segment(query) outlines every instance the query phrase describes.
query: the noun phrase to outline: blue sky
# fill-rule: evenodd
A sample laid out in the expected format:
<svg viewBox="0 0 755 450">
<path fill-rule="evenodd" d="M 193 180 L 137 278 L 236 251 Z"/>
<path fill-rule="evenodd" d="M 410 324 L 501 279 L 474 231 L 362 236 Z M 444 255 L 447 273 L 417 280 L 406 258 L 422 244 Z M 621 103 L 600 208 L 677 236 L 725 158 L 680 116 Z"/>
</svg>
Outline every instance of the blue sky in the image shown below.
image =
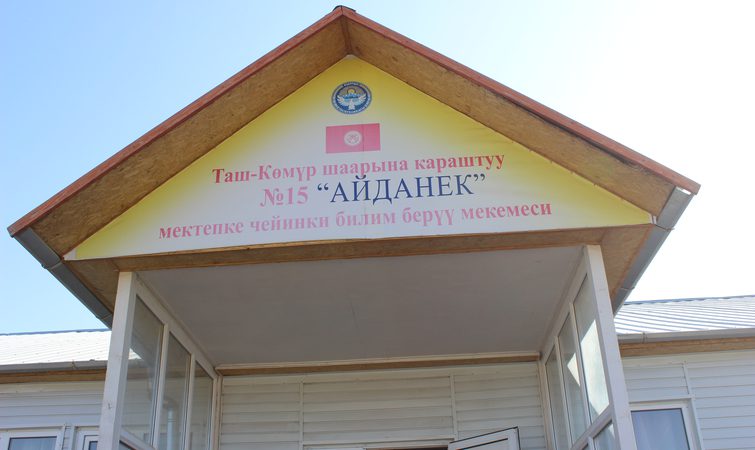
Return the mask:
<svg viewBox="0 0 755 450">
<path fill-rule="evenodd" d="M 513 88 L 700 182 L 704 186 L 630 298 L 635 299 L 755 294 L 753 226 L 755 215 L 746 183 L 753 177 L 753 105 L 755 101 L 753 50 L 755 5 L 746 1 L 692 2 L 623 2 L 595 1 L 567 2 L 442 2 L 354 1 L 348 4 L 364 15 Z M 331 11 L 337 3 L 317 1 L 285 2 L 4 2 L 0 4 L 0 224 L 8 225 L 202 94 Z M 72 296 L 8 235 L 0 240 L 0 333 L 102 327 Z"/>
</svg>

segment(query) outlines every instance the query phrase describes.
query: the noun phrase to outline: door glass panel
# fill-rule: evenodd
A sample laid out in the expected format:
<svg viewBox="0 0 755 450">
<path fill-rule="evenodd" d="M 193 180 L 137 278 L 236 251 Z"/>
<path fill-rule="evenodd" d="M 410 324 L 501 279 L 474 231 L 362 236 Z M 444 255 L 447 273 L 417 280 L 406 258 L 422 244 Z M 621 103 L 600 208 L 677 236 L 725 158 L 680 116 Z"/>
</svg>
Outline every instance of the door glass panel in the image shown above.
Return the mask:
<svg viewBox="0 0 755 450">
<path fill-rule="evenodd" d="M 558 338 L 561 355 L 562 372 L 564 377 L 564 384 L 568 409 L 569 423 L 574 440 L 580 436 L 587 428 L 586 418 L 581 386 L 578 359 L 576 349 L 576 336 L 575 331 L 572 325 L 571 316 L 568 316 L 560 332 Z"/>
<path fill-rule="evenodd" d="M 158 445 L 159 450 L 178 450 L 183 448 L 183 440 L 187 402 L 189 373 L 191 360 L 190 354 L 171 333 L 168 343 L 167 357 L 165 371 L 165 386 L 163 395 L 162 410 L 160 417 L 160 437 Z"/>
<path fill-rule="evenodd" d="M 666 409 L 635 411 L 632 412 L 632 417 L 637 445 L 637 450 L 688 450 L 690 449 L 681 408 L 675 408 L 673 409 Z"/>
<path fill-rule="evenodd" d="M 155 411 L 159 362 L 162 338 L 163 326 L 157 318 L 146 306 L 141 299 L 137 297 L 134 310 L 133 327 L 130 344 L 131 351 L 128 364 L 122 423 L 123 428 L 127 430 L 146 443 L 150 443 L 152 436 L 152 425 Z"/>
<path fill-rule="evenodd" d="M 586 386 L 590 416 L 590 420 L 595 420 L 605 409 L 609 403 L 605 376 L 596 320 L 597 311 L 587 285 L 587 280 L 585 278 L 574 302 L 575 313 Z"/>
<path fill-rule="evenodd" d="M 54 437 L 26 437 L 10 438 L 9 443 L 8 450 L 54 450 L 57 439 L 58 438 Z"/>
<path fill-rule="evenodd" d="M 555 347 L 551 352 L 547 360 L 545 365 L 551 411 L 551 415 L 554 431 L 554 439 L 557 450 L 564 450 L 569 449 L 571 443 L 569 439 L 569 432 L 567 428 L 566 417 L 566 413 L 563 402 L 562 397 L 563 390 L 559 372 L 558 362 Z"/>
<path fill-rule="evenodd" d="M 195 364 L 194 375 L 194 380 L 192 400 L 192 408 L 190 432 L 190 441 L 189 446 L 190 450 L 204 450 L 209 448 L 209 440 L 211 413 L 213 382 L 211 378 L 203 368 L 199 364 Z"/>
<path fill-rule="evenodd" d="M 448 444 L 448 450 L 465 450 L 469 449 L 480 450 L 519 450 L 518 428 L 511 428 L 505 430 L 497 431 L 452 442 Z"/>
</svg>

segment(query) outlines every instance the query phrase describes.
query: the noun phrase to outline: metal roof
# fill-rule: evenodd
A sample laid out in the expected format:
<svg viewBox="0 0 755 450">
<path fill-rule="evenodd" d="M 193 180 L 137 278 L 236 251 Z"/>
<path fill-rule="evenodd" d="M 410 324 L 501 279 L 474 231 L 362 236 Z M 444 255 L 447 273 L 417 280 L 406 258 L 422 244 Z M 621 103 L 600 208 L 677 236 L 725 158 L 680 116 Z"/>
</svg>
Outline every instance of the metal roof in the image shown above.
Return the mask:
<svg viewBox="0 0 755 450">
<path fill-rule="evenodd" d="M 616 330 L 619 335 L 636 334 L 674 333 L 693 332 L 755 328 L 755 295 L 730 297 L 678 299 L 626 302 L 616 316 L 615 321 Z"/>
<path fill-rule="evenodd" d="M 625 303 L 615 318 L 616 329 L 623 341 L 638 335 L 653 335 L 680 338 L 706 332 L 714 332 L 745 330 L 755 330 L 755 295 L 748 296 L 640 301 Z M 110 331 L 104 329 L 34 333 L 0 334 L 0 365 L 3 371 L 64 366 L 70 368 L 104 366 L 108 356 Z"/>
<path fill-rule="evenodd" d="M 48 365 L 59 365 L 63 363 L 69 367 L 102 365 L 107 361 L 109 348 L 110 330 L 104 329 L 102 330 L 86 330 L 53 332 L 6 334 L 0 336 L 0 366 L 20 366 L 37 365 L 41 367 Z M 13 368 L 3 367 L 11 370 Z"/>
</svg>

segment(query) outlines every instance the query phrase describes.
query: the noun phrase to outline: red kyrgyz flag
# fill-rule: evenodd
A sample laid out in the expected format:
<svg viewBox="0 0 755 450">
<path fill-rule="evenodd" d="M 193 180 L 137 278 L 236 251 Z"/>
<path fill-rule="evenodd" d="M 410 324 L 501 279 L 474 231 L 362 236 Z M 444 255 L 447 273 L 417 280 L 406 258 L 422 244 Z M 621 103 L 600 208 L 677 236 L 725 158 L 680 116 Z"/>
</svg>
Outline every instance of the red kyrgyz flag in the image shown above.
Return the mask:
<svg viewBox="0 0 755 450">
<path fill-rule="evenodd" d="M 371 124 L 360 124 L 337 126 L 330 126 L 326 127 L 326 153 L 340 153 L 355 152 L 376 151 L 380 150 L 380 123 L 373 123 Z"/>
</svg>

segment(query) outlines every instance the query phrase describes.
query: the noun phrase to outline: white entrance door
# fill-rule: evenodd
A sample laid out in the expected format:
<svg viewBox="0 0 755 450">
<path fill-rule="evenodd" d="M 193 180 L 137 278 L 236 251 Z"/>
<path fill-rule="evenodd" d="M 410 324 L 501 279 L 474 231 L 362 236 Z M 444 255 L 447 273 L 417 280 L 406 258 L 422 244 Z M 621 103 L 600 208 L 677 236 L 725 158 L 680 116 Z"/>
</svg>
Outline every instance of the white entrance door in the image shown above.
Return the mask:
<svg viewBox="0 0 755 450">
<path fill-rule="evenodd" d="M 448 445 L 448 450 L 463 450 L 467 449 L 484 450 L 519 450 L 518 428 L 512 428 L 465 439 L 452 442 Z"/>
</svg>

